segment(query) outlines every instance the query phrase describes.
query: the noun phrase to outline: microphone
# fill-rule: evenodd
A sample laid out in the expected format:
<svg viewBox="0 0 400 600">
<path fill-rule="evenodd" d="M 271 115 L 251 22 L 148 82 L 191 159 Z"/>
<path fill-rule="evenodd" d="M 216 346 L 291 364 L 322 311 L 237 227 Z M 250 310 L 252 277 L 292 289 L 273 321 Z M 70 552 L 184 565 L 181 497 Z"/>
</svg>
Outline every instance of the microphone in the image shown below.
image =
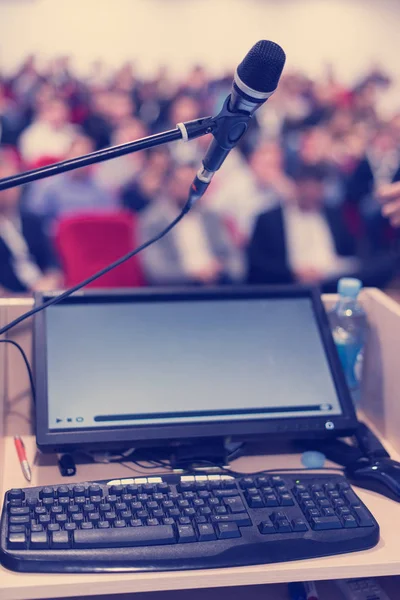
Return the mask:
<svg viewBox="0 0 400 600">
<path fill-rule="evenodd" d="M 250 120 L 255 111 L 271 96 L 276 89 L 285 63 L 286 57 L 282 48 L 277 44 L 271 41 L 261 40 L 252 47 L 236 70 L 232 87 L 231 93 L 226 99 L 222 109 L 215 119 L 216 127 L 213 133 L 213 139 L 202 162 L 202 166 L 199 170 L 190 188 L 188 205 L 192 206 L 205 192 L 209 185 L 215 172 L 220 168 L 231 149 L 235 146 L 246 131 Z"/>
</svg>

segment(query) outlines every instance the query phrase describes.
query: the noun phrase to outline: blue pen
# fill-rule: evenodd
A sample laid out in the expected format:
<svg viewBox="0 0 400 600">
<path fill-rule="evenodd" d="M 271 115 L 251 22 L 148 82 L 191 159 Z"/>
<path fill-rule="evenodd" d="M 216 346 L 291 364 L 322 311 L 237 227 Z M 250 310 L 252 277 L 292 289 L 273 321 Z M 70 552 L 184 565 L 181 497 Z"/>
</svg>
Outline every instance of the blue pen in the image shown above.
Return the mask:
<svg viewBox="0 0 400 600">
<path fill-rule="evenodd" d="M 288 585 L 288 589 L 290 597 L 290 600 L 307 600 L 307 596 L 306 593 L 304 586 L 301 582 L 295 582 L 293 583 L 289 583 Z"/>
</svg>

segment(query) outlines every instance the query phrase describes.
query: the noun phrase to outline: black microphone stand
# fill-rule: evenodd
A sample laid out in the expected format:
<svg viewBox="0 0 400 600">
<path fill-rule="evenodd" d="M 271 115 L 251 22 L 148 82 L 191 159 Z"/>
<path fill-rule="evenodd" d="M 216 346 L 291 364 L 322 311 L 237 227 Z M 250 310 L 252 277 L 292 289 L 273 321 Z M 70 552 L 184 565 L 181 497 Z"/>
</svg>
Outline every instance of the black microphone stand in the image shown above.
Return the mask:
<svg viewBox="0 0 400 600">
<path fill-rule="evenodd" d="M 217 119 L 210 117 L 205 117 L 191 121 L 178 124 L 175 129 L 142 138 L 138 140 L 115 146 L 103 149 L 78 157 L 53 164 L 5 178 L 0 179 L 0 191 L 30 183 L 42 179 L 55 175 L 112 159 L 128 154 L 152 148 L 174 141 L 181 139 L 188 141 L 202 136 L 214 132 L 217 126 Z"/>
</svg>

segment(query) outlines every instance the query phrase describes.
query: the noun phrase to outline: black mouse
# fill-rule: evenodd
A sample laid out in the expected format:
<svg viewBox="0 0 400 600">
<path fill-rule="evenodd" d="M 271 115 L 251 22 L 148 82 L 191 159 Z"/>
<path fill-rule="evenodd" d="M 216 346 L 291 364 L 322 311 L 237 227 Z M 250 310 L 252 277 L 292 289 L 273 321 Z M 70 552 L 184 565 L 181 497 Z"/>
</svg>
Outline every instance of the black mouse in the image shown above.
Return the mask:
<svg viewBox="0 0 400 600">
<path fill-rule="evenodd" d="M 393 460 L 387 457 L 374 459 L 362 458 L 346 468 L 345 473 L 350 482 L 357 486 L 377 492 L 400 503 L 400 463 Z"/>
</svg>

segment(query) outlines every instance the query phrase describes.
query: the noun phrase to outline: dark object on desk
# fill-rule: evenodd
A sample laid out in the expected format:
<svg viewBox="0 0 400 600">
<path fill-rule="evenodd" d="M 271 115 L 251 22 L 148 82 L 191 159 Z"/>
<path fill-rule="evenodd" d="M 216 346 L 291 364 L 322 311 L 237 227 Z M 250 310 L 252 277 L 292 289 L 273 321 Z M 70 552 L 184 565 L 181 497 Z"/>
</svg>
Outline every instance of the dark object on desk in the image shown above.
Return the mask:
<svg viewBox="0 0 400 600">
<path fill-rule="evenodd" d="M 392 459 L 379 440 L 365 424 L 360 422 L 354 436 L 355 441 L 357 445 L 352 445 L 340 440 L 330 440 L 312 443 L 313 448 L 323 451 L 327 458 L 345 467 L 345 474 L 351 483 L 357 486 L 374 491 L 400 503 L 400 463 Z M 307 442 L 307 447 L 311 446 Z"/>
<path fill-rule="evenodd" d="M 229 475 L 211 475 L 181 476 L 171 474 L 50 487 L 11 490 L 7 493 L 2 515 L 0 539 L 0 562 L 9 569 L 26 572 L 77 572 L 156 571 L 227 567 L 278 562 L 339 554 L 373 547 L 379 541 L 379 527 L 371 514 L 352 490 L 344 477 L 339 475 L 266 473 L 235 478 Z"/>
<path fill-rule="evenodd" d="M 63 454 L 60 458 L 58 462 L 59 469 L 62 476 L 67 477 L 74 476 L 76 473 L 76 467 L 75 462 L 71 454 Z"/>
</svg>

